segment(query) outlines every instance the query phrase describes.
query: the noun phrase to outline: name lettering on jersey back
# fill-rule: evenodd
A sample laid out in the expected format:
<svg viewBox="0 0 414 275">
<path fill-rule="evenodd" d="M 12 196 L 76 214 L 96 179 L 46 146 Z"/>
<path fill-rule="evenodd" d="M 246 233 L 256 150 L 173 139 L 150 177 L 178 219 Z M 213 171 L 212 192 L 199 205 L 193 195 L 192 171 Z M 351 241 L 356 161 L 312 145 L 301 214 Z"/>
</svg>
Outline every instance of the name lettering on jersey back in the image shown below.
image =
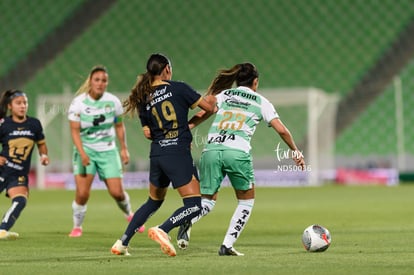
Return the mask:
<svg viewBox="0 0 414 275">
<path fill-rule="evenodd" d="M 168 98 L 173 96 L 171 92 L 167 92 L 166 89 L 167 87 L 165 86 L 164 88 L 155 90 L 155 91 L 152 95 L 153 99 L 150 104 L 152 106 L 159 102 L 163 101 Z"/>
</svg>

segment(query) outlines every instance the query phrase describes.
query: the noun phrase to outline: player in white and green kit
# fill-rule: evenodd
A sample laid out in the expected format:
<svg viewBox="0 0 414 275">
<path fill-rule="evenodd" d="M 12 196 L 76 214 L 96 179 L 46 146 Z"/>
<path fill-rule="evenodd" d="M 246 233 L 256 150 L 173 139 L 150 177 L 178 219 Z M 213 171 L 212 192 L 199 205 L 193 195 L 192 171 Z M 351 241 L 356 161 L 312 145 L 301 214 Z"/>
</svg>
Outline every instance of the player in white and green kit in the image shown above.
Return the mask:
<svg viewBox="0 0 414 275">
<path fill-rule="evenodd" d="M 207 142 L 200 161 L 200 187 L 202 195 L 202 213 L 191 221 L 194 223 L 211 211 L 215 205 L 218 193 L 223 179 L 227 175 L 234 189 L 238 200 L 238 204 L 232 218 L 223 242 L 219 250 L 219 255 L 244 256 L 232 247 L 244 228 L 251 214 L 254 203 L 254 187 L 255 181 L 251 153 L 251 147 L 250 142 L 258 123 L 263 120 L 277 132 L 292 151 L 299 152 L 289 131 L 282 122 L 272 104 L 264 97 L 256 92 L 258 85 L 258 73 L 254 65 L 250 63 L 236 64 L 230 69 L 221 71 L 211 84 L 208 93 L 216 96 L 217 102 L 216 116 L 209 130 Z M 177 245 L 184 250 L 188 246 L 191 224 L 187 223 L 180 227 L 177 237 Z M 192 121 L 189 127 L 194 127 L 209 116 L 200 112 L 196 121 Z M 293 159 L 297 165 L 304 167 L 304 161 L 301 155 L 296 152 L 295 156 L 301 156 Z M 237 88 L 231 88 L 235 81 Z"/>
<path fill-rule="evenodd" d="M 71 134 L 74 145 L 73 160 L 73 169 L 76 187 L 75 199 L 72 204 L 73 214 L 73 228 L 69 235 L 71 237 L 80 237 L 82 233 L 82 226 L 86 211 L 93 180 L 96 174 L 106 185 L 110 194 L 115 200 L 127 219 L 131 219 L 133 214 L 128 194 L 124 190 L 122 182 L 123 169 L 121 161 L 126 165 L 129 161 L 129 153 L 127 147 L 125 129 L 122 119 L 123 109 L 121 102 L 116 96 L 106 91 L 108 83 L 108 73 L 104 67 L 99 66 L 93 68 L 85 82 L 78 91 L 69 108 L 68 117 L 70 122 Z M 115 140 L 118 139 L 120 147 L 119 153 Z"/>
<path fill-rule="evenodd" d="M 208 140 L 201 158 L 200 171 L 203 183 L 201 186 L 201 193 L 211 195 L 215 194 L 220 188 L 221 183 L 225 175 L 227 174 L 233 186 L 237 190 L 247 190 L 252 189 L 254 182 L 254 173 L 252 163 L 252 158 L 250 152 L 251 148 L 250 141 L 256 129 L 256 125 L 263 119 L 267 124 L 274 119 L 279 118 L 272 104 L 266 99 L 249 88 L 241 86 L 233 89 L 226 90 L 216 96 L 218 110 L 214 121 L 208 133 Z M 225 167 L 222 163 L 226 163 Z"/>
</svg>

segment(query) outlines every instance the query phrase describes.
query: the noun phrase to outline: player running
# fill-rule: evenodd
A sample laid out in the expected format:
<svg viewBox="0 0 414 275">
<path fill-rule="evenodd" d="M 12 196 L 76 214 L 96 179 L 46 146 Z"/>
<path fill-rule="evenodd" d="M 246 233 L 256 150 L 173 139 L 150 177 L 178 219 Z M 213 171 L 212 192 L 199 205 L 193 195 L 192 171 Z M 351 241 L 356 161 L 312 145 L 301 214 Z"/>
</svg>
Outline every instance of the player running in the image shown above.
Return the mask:
<svg viewBox="0 0 414 275">
<path fill-rule="evenodd" d="M 191 225 L 210 212 L 215 206 L 222 180 L 227 175 L 235 191 L 238 202 L 222 244 L 218 252 L 219 255 L 244 256 L 233 247 L 246 225 L 251 215 L 255 199 L 255 183 L 250 142 L 258 123 L 263 120 L 275 130 L 292 151 L 295 163 L 303 168 L 305 164 L 303 156 L 299 151 L 290 132 L 280 119 L 272 104 L 264 97 L 256 92 L 259 84 L 259 75 L 255 66 L 250 63 L 238 64 L 227 70 L 221 70 L 209 87 L 208 94 L 216 95 L 217 101 L 216 115 L 208 134 L 208 140 L 200 160 L 200 184 L 202 196 L 202 210 L 200 214 L 189 222 L 180 226 L 177 237 L 177 244 L 182 249 L 187 249 L 190 237 Z M 202 111 L 198 115 L 198 120 L 193 121 L 190 127 L 191 129 L 210 116 Z M 237 88 L 231 88 L 235 82 Z"/>
<path fill-rule="evenodd" d="M 199 184 L 194 166 L 190 148 L 192 137 L 189 127 L 188 114 L 190 108 L 199 107 L 208 113 L 213 113 L 215 97 L 204 98 L 184 82 L 171 81 L 172 75 L 172 68 L 170 60 L 162 54 L 152 54 L 148 60 L 146 67 L 147 71 L 139 76 L 136 84 L 133 88 L 129 97 L 125 102 L 126 112 L 131 113 L 138 112 L 143 129 L 144 136 L 152 141 L 150 153 L 149 195 L 148 199 L 136 212 L 121 238 L 114 243 L 110 252 L 119 255 L 129 255 L 128 245 L 138 228 L 144 224 L 163 204 L 170 182 L 183 199 L 183 206 L 175 210 L 163 224 L 148 229 L 148 237 L 159 243 L 163 252 L 170 256 L 176 256 L 176 251 L 168 235 L 171 230 L 198 215 L 201 209 L 201 198 Z"/>
</svg>

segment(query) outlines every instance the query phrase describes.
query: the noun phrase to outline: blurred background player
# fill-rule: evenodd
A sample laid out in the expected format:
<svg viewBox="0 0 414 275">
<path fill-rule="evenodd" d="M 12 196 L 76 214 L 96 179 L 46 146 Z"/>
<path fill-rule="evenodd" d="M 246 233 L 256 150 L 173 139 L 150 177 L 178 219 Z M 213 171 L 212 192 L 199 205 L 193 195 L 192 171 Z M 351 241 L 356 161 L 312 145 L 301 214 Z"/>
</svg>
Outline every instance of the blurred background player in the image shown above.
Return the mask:
<svg viewBox="0 0 414 275">
<path fill-rule="evenodd" d="M 24 92 L 17 90 L 7 90 L 1 94 L 0 101 L 0 141 L 2 146 L 2 150 L 0 156 L 0 193 L 6 189 L 6 196 L 10 198 L 12 203 L 11 207 L 7 210 L 2 219 L 0 226 L 0 239 L 5 240 L 12 240 L 18 238 L 18 233 L 9 231 L 16 221 L 25 207 L 29 193 L 29 184 L 28 179 L 33 149 L 37 145 L 40 157 L 40 161 L 42 165 L 49 165 L 48 151 L 42 126 L 39 120 L 35 118 L 27 116 L 28 106 L 28 99 Z M 6 116 L 9 111 L 11 116 Z"/>
<path fill-rule="evenodd" d="M 160 226 L 153 227 L 148 230 L 148 237 L 159 243 L 163 252 L 170 256 L 176 256 L 176 251 L 168 235 L 171 230 L 198 215 L 201 209 L 201 201 L 200 188 L 192 158 L 190 146 L 192 139 L 188 118 L 189 109 L 199 107 L 208 113 L 212 113 L 215 104 L 208 101 L 186 84 L 182 82 L 172 81 L 172 68 L 170 60 L 162 54 L 154 54 L 149 57 L 146 67 L 147 71 L 139 76 L 137 82 L 133 88 L 129 97 L 124 103 L 127 113 L 133 113 L 138 112 L 145 137 L 152 140 L 150 153 L 149 198 L 135 213 L 123 235 L 112 247 L 111 252 L 118 255 L 130 255 L 127 249 L 130 241 L 139 227 L 160 208 L 165 198 L 170 181 L 182 198 L 184 205 L 173 212 L 171 216 Z"/>
<path fill-rule="evenodd" d="M 87 209 L 87 203 L 89 198 L 94 177 L 96 173 L 105 184 L 110 194 L 114 199 L 128 221 L 133 217 L 128 193 L 124 189 L 122 181 L 123 171 L 122 164 L 129 164 L 129 154 L 127 146 L 125 128 L 122 119 L 123 109 L 120 100 L 114 95 L 106 91 L 109 80 L 108 72 L 104 66 L 96 66 L 91 71 L 84 83 L 78 90 L 69 108 L 68 116 L 74 148 L 73 157 L 73 172 L 75 177 L 76 189 L 75 198 L 72 204 L 73 214 L 73 228 L 69 235 L 71 237 L 80 237 L 82 233 L 82 226 Z M 115 138 L 119 140 L 120 154 L 118 151 Z"/>
<path fill-rule="evenodd" d="M 222 181 L 227 175 L 235 191 L 238 203 L 231 220 L 223 242 L 218 252 L 221 255 L 244 256 L 232 247 L 245 227 L 251 214 L 255 198 L 255 181 L 250 142 L 258 123 L 263 120 L 277 132 L 290 149 L 295 163 L 303 169 L 305 164 L 302 153 L 298 149 L 290 132 L 280 119 L 272 104 L 265 98 L 256 92 L 259 84 L 259 75 L 255 66 L 249 62 L 236 65 L 229 69 L 221 70 L 209 87 L 207 94 L 216 96 L 217 100 L 216 116 L 209 130 L 207 142 L 200 160 L 200 185 L 202 196 L 202 210 L 199 216 L 180 226 L 177 236 L 177 245 L 183 249 L 187 248 L 190 236 L 191 224 L 197 221 L 202 217 L 206 215 L 214 208 Z M 197 114 L 198 119 L 191 121 L 190 128 L 194 127 L 210 116 L 202 111 Z M 234 82 L 237 87 L 232 89 Z"/>
</svg>

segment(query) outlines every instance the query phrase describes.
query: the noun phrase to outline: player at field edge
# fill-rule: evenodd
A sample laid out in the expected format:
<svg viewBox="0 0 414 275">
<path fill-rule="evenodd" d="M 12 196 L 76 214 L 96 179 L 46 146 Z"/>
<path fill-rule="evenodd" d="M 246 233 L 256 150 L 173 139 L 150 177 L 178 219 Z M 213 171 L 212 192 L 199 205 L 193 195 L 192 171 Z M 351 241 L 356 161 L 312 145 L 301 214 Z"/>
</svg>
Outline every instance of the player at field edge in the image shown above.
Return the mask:
<svg viewBox="0 0 414 275">
<path fill-rule="evenodd" d="M 74 145 L 72 161 L 76 187 L 75 198 L 72 203 L 73 215 L 73 228 L 68 237 L 81 237 L 83 233 L 82 225 L 87 211 L 87 203 L 89 199 L 93 181 L 96 173 L 105 184 L 109 193 L 116 202 L 127 220 L 131 220 L 133 214 L 128 193 L 124 189 L 122 180 L 123 174 L 123 164 L 128 164 L 129 160 L 125 128 L 122 117 L 123 111 L 122 104 L 118 97 L 106 90 L 109 83 L 109 77 L 107 69 L 103 66 L 95 66 L 78 90 L 69 108 L 68 113 L 72 140 Z M 116 137 L 119 143 L 120 153 L 117 148 Z"/>
<path fill-rule="evenodd" d="M 121 238 L 115 242 L 111 249 L 112 254 L 123 255 L 130 255 L 128 251 L 128 245 L 138 228 L 144 224 L 162 205 L 166 196 L 168 188 L 171 182 L 173 188 L 177 190 L 183 201 L 183 206 L 175 210 L 169 218 L 164 221 L 161 225 L 153 227 L 148 230 L 148 237 L 160 244 L 162 252 L 170 256 L 176 256 L 176 251 L 168 234 L 171 230 L 198 215 L 201 209 L 201 196 L 197 172 L 193 163 L 190 146 L 192 139 L 188 118 L 189 109 L 197 106 L 207 113 L 213 113 L 215 98 L 211 96 L 203 97 L 184 82 L 172 81 L 172 66 L 170 60 L 163 54 L 152 54 L 147 61 L 146 72 L 138 76 L 138 80 L 132 89 L 129 98 L 123 103 L 127 113 L 133 114 L 137 112 L 143 128 L 143 133 L 146 138 L 151 140 L 149 183 L 149 198 L 136 212 Z"/>
<path fill-rule="evenodd" d="M 207 142 L 201 156 L 200 163 L 200 185 L 202 196 L 202 210 L 198 216 L 180 226 L 177 236 L 177 243 L 179 248 L 186 249 L 189 243 L 191 229 L 191 225 L 214 209 L 223 178 L 227 175 L 235 192 L 238 203 L 230 222 L 222 244 L 217 253 L 221 256 L 227 255 L 234 256 L 244 256 L 233 247 L 246 225 L 251 215 L 255 199 L 255 181 L 250 142 L 258 123 L 263 120 L 276 131 L 292 152 L 292 157 L 295 163 L 303 170 L 305 166 L 303 155 L 298 149 L 290 132 L 281 120 L 273 105 L 263 96 L 257 92 L 259 81 L 259 74 L 255 66 L 250 63 L 235 64 L 232 68 L 220 70 L 209 87 L 207 94 L 216 96 L 217 102 L 215 118 L 209 130 Z M 191 130 L 211 115 L 201 111 L 196 115 L 198 119 L 192 121 L 190 125 Z M 232 88 L 234 83 L 238 87 Z"/>
<path fill-rule="evenodd" d="M 25 93 L 19 90 L 7 90 L 0 95 L 0 141 L 2 146 L 2 150 L 0 156 L 0 193 L 6 190 L 6 196 L 10 198 L 12 203 L 11 207 L 7 210 L 2 219 L 0 226 L 0 240 L 13 240 L 19 237 L 18 233 L 9 231 L 15 223 L 26 205 L 29 194 L 29 187 L 28 176 L 30 170 L 32 151 L 37 144 L 41 165 L 49 165 L 48 151 L 41 123 L 37 118 L 27 116 L 28 106 L 28 99 Z M 8 112 L 11 114 L 7 117 Z"/>
</svg>

